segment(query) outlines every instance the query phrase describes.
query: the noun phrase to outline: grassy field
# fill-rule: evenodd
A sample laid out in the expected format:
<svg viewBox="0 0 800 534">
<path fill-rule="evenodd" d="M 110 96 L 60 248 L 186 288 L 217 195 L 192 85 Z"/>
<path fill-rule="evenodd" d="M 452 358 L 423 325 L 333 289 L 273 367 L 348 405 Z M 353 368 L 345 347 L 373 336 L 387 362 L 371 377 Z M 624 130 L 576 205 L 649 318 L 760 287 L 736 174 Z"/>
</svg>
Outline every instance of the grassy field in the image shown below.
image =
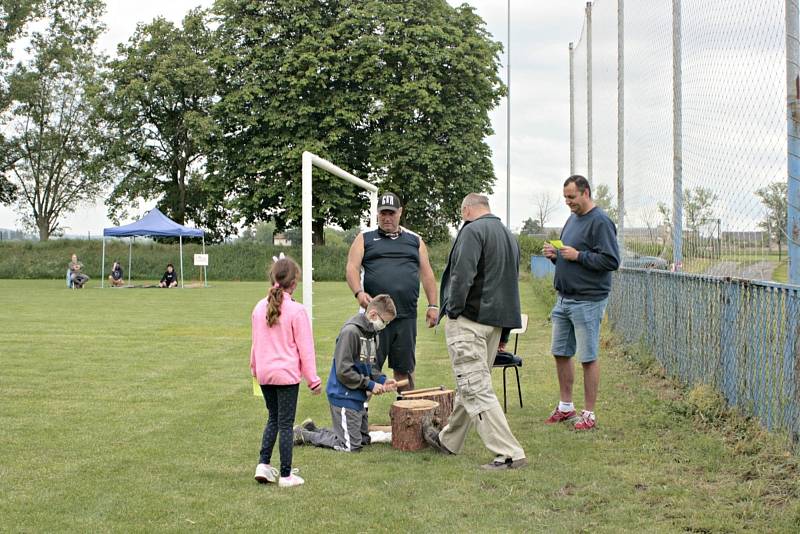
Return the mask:
<svg viewBox="0 0 800 534">
<path fill-rule="evenodd" d="M 800 473 L 796 458 L 780 448 L 777 437 L 766 435 L 745 422 L 732 423 L 694 397 L 677 390 L 650 362 L 633 359 L 606 335 L 602 359 L 603 373 L 596 431 L 578 434 L 563 426 L 542 425 L 558 397 L 554 369 L 549 353 L 548 309 L 530 281 L 522 282 L 523 310 L 532 316 L 528 333 L 520 340 L 524 409 L 516 404 L 514 385 L 510 389 L 508 422 L 527 452 L 530 466 L 520 471 L 485 473 L 477 467 L 491 458 L 473 432 L 463 455 L 448 458 L 429 451 L 402 454 L 381 443 L 353 456 L 315 448 L 295 448 L 295 463 L 307 484 L 299 489 L 257 485 L 252 478 L 266 412 L 260 399 L 252 396 L 248 367 L 250 310 L 266 289 L 259 283 L 217 283 L 205 290 L 105 289 L 66 290 L 62 281 L 0 281 L 0 531 L 29 532 L 291 530 L 303 532 L 466 532 L 796 532 L 800 519 Z M 354 310 L 354 300 L 344 283 L 315 284 L 315 327 L 319 374 L 326 378 L 337 328 Z M 419 386 L 453 385 L 442 330 L 419 330 Z M 311 397 L 303 386 L 297 415 L 329 423 L 325 397 Z M 374 399 L 370 411 L 373 423 L 387 423 L 391 397 Z M 496 390 L 501 383 L 499 371 L 494 372 Z"/>
</svg>

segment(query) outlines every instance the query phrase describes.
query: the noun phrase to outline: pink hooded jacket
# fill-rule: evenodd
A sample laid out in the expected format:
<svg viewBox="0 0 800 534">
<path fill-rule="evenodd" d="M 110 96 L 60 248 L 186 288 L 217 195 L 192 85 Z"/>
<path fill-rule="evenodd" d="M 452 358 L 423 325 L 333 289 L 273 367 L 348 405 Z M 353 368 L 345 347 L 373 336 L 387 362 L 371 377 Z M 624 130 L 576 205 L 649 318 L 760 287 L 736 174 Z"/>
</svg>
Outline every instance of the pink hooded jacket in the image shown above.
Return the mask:
<svg viewBox="0 0 800 534">
<path fill-rule="evenodd" d="M 252 312 L 252 344 L 250 362 L 251 372 L 260 385 L 286 385 L 299 384 L 302 375 L 311 390 L 322 383 L 316 372 L 316 360 L 312 330 L 305 308 L 302 304 L 293 301 L 289 293 L 284 292 L 280 315 L 277 322 L 273 327 L 269 327 L 266 319 L 268 298 L 259 301 Z"/>
</svg>

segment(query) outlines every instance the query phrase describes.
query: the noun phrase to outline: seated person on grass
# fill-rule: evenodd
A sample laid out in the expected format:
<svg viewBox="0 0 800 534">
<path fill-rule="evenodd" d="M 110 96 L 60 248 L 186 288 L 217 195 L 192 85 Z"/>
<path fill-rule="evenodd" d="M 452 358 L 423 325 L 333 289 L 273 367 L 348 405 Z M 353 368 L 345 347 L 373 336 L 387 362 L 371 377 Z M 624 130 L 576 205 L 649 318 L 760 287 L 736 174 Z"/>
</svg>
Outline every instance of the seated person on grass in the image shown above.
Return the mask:
<svg viewBox="0 0 800 534">
<path fill-rule="evenodd" d="M 113 265 L 111 273 L 108 278 L 111 285 L 115 287 L 120 287 L 124 285 L 123 275 L 123 271 L 119 262 L 115 261 Z"/>
<path fill-rule="evenodd" d="M 395 380 L 389 379 L 378 371 L 376 366 L 378 334 L 396 315 L 396 308 L 390 296 L 383 294 L 373 298 L 363 314 L 358 314 L 346 321 L 337 338 L 333 361 L 326 388 L 333 424 L 332 428 L 318 428 L 310 418 L 294 428 L 294 445 L 309 444 L 349 452 L 357 452 L 370 443 L 368 424 L 368 413 L 364 405 L 369 391 L 374 395 L 396 390 Z"/>
<path fill-rule="evenodd" d="M 90 277 L 81 272 L 83 265 L 82 263 L 78 261 L 76 253 L 71 256 L 71 261 L 69 265 L 70 276 L 70 280 L 73 288 L 81 289 Z"/>
<path fill-rule="evenodd" d="M 178 283 L 176 273 L 175 273 L 173 264 L 169 263 L 166 268 L 166 270 L 161 279 L 159 285 L 160 288 L 172 288 L 177 287 Z"/>
</svg>

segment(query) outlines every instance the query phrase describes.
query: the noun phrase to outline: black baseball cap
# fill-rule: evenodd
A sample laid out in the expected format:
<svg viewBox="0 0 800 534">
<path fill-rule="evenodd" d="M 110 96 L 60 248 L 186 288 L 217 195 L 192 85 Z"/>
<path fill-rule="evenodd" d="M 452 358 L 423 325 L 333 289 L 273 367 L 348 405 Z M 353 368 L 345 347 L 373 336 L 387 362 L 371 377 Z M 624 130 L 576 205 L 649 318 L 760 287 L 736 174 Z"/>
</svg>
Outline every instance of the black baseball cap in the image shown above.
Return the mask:
<svg viewBox="0 0 800 534">
<path fill-rule="evenodd" d="M 378 211 L 387 210 L 397 211 L 398 209 L 402 208 L 402 204 L 399 197 L 393 193 L 389 192 L 385 192 L 378 197 L 378 205 L 377 207 Z"/>
</svg>

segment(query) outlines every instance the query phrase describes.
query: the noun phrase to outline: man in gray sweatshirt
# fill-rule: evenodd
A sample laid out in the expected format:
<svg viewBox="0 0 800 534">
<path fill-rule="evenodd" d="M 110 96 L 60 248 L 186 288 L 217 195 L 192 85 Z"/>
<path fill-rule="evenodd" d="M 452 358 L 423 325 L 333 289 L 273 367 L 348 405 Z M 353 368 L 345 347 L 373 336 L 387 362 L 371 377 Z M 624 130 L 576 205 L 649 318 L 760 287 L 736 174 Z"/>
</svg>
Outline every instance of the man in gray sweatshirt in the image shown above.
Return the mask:
<svg viewBox="0 0 800 534">
<path fill-rule="evenodd" d="M 443 453 L 457 454 L 461 452 L 469 429 L 473 424 L 486 447 L 495 454 L 495 458 L 482 468 L 490 470 L 521 468 L 527 463 L 524 451 L 512 433 L 492 386 L 491 369 L 497 352 L 502 330 L 518 328 L 521 324 L 518 276 L 520 252 L 515 238 L 490 211 L 487 197 L 472 192 L 462 200 L 461 210 L 464 223 L 453 244 L 441 282 L 440 297 L 441 307 L 440 320 L 446 315 L 445 335 L 456 384 L 454 408 L 447 426 L 440 430 L 429 424 L 424 424 L 423 436 L 431 446 Z"/>
<path fill-rule="evenodd" d="M 562 247 L 556 249 L 550 242 L 544 245 L 543 252 L 556 266 L 554 284 L 558 297 L 551 314 L 552 328 L 552 353 L 555 358 L 560 390 L 560 403 L 545 422 L 549 424 L 570 422 L 576 430 L 589 430 L 595 427 L 596 419 L 594 411 L 599 385 L 599 366 L 598 361 L 600 327 L 611 287 L 612 271 L 619 269 L 620 261 L 615 225 L 600 207 L 594 204 L 589 183 L 583 176 L 575 175 L 565 180 L 563 192 L 566 203 L 572 212 L 561 233 Z M 584 384 L 584 408 L 578 418 L 572 399 L 572 389 L 574 378 L 572 356 L 577 356 L 583 366 Z"/>
</svg>

